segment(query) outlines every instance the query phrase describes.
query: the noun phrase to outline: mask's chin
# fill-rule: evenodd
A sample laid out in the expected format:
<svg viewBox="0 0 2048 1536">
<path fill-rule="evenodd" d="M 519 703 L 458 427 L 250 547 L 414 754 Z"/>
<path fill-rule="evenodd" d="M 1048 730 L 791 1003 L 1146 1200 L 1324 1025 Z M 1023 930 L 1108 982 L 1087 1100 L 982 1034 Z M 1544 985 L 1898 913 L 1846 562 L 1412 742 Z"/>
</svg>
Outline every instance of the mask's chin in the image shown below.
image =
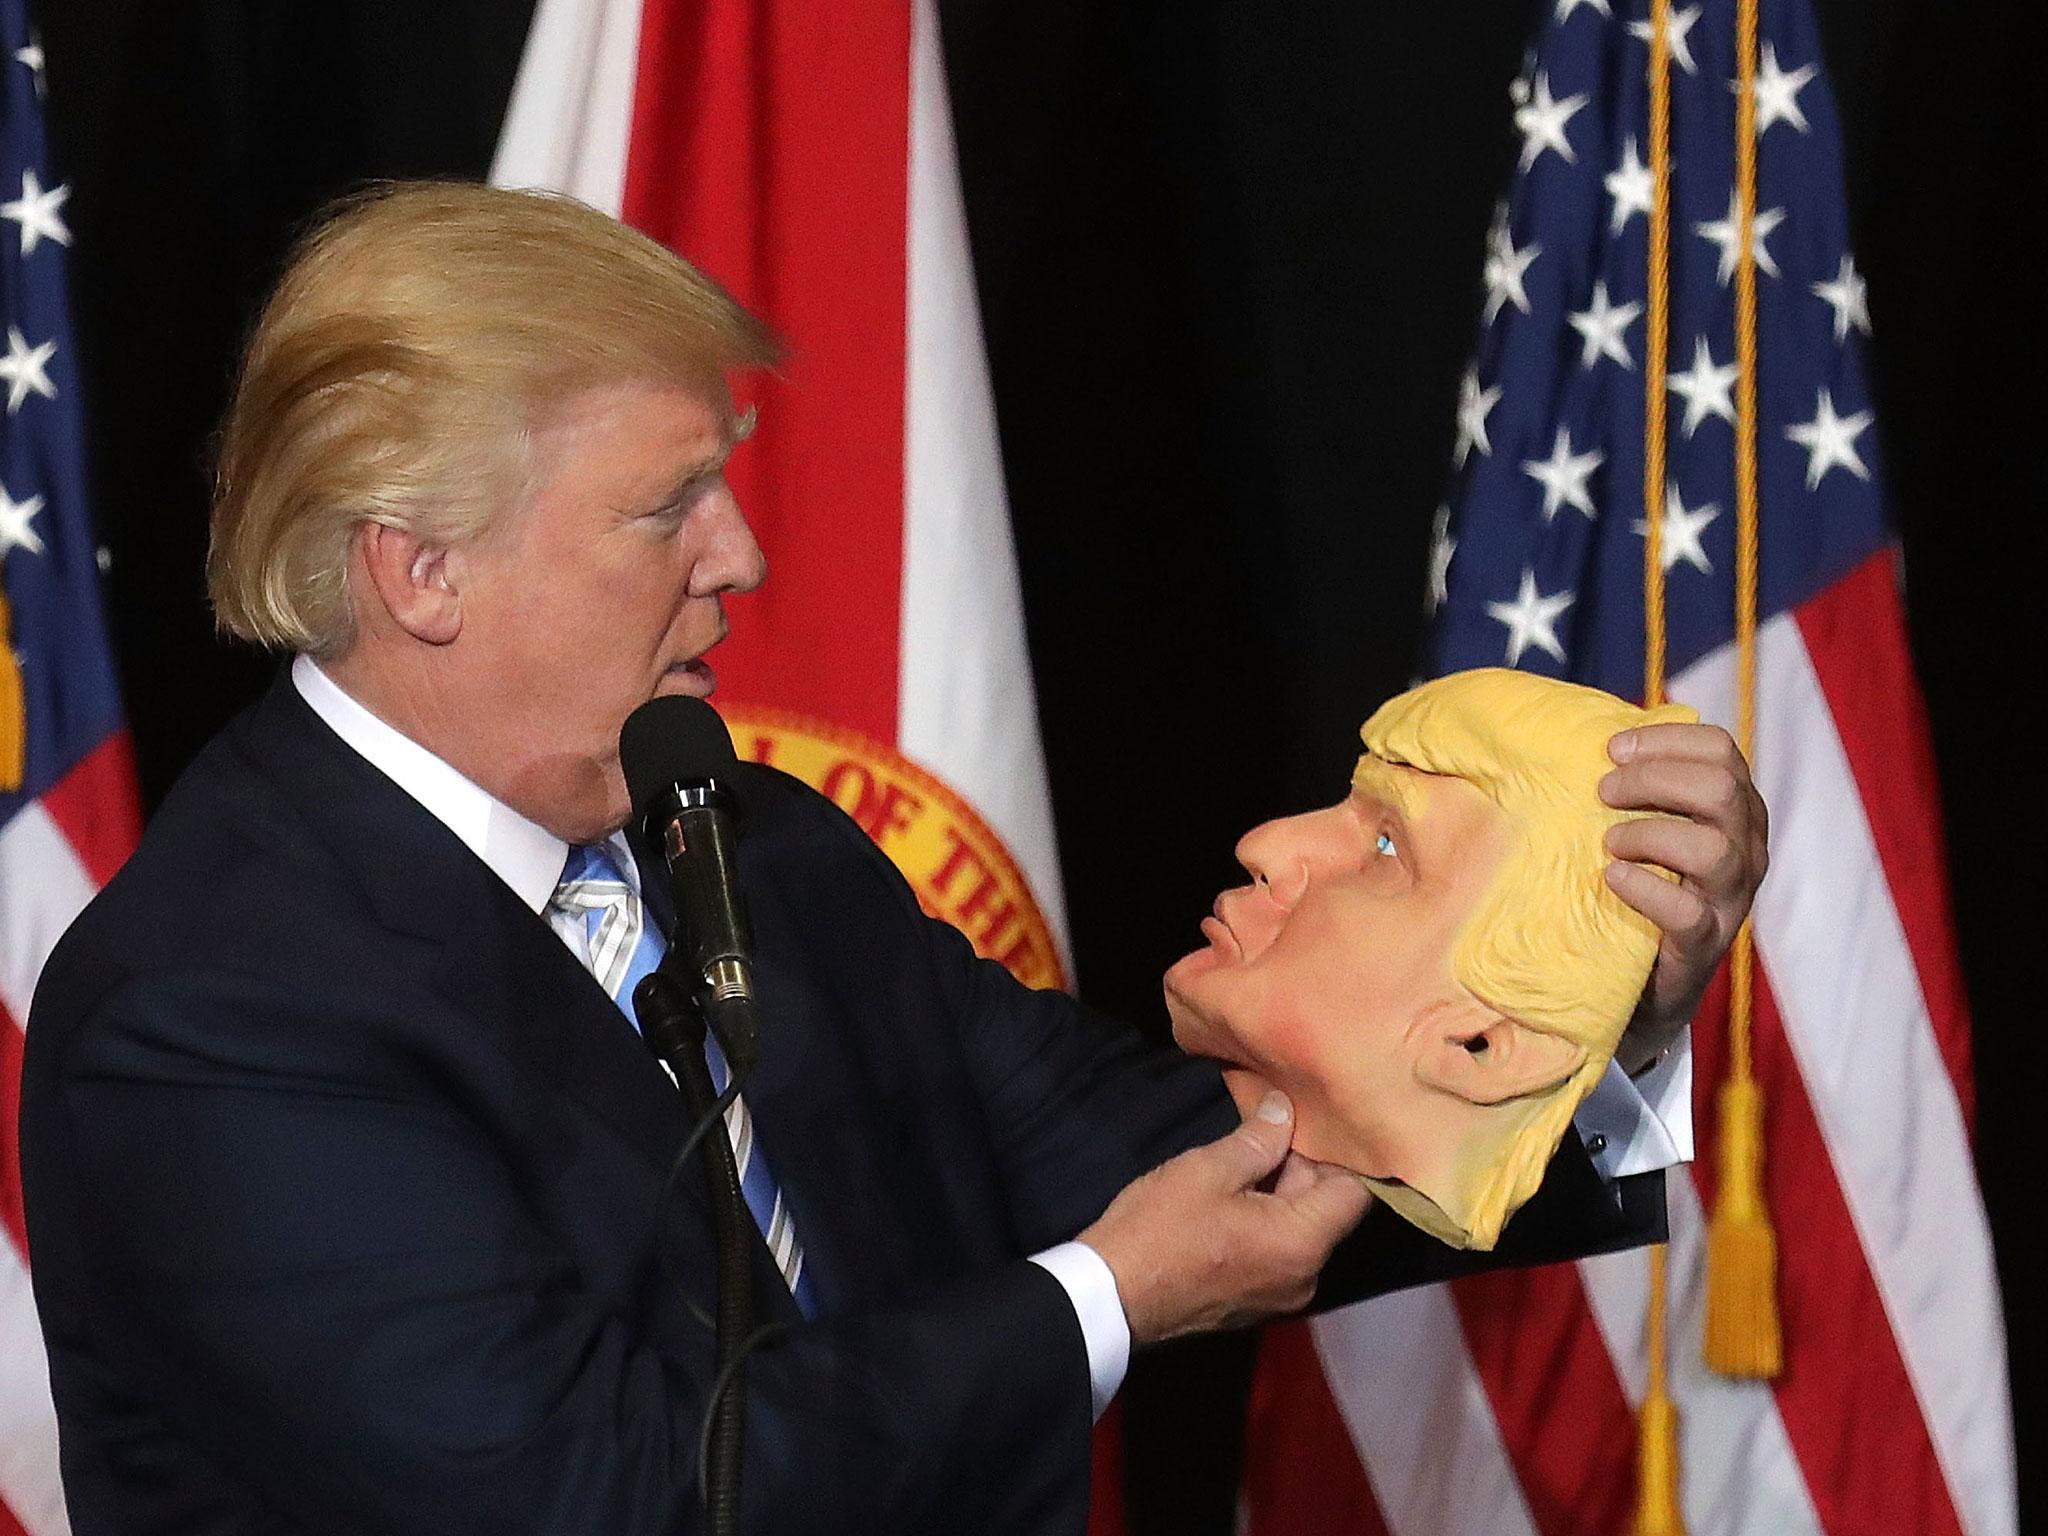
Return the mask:
<svg viewBox="0 0 2048 1536">
<path fill-rule="evenodd" d="M 1169 971 L 1165 984 L 1167 1006 L 1172 1036 L 1178 1046 L 1189 1055 L 1215 1056 L 1216 1033 L 1202 1014 L 1188 1004 L 1184 995 L 1175 986 L 1175 974 L 1188 962 L 1184 961 Z"/>
<path fill-rule="evenodd" d="M 1473 1234 L 1427 1195 L 1400 1180 L 1382 1179 L 1358 1175 L 1374 1195 L 1411 1223 L 1452 1248 L 1467 1249 L 1476 1245 Z"/>
<path fill-rule="evenodd" d="M 1215 951 L 1206 947 L 1185 955 L 1171 965 L 1165 973 L 1162 982 L 1169 1011 L 1192 1011 L 1188 998 L 1189 984 L 1215 965 Z"/>
</svg>

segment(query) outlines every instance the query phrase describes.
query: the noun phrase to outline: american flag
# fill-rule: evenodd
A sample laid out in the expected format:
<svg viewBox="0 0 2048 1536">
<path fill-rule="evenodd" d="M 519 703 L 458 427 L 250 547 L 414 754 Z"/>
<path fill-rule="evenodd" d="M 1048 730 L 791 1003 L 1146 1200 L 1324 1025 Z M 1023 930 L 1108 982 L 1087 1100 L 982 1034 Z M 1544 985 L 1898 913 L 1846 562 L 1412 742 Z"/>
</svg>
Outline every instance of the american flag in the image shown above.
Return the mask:
<svg viewBox="0 0 2048 1536">
<path fill-rule="evenodd" d="M 58 1475 L 56 1425 L 31 1289 L 16 1143 L 23 1025 L 42 962 L 66 926 L 132 849 L 140 830 L 130 751 L 102 615 L 100 559 L 87 515 L 78 377 L 67 317 L 68 190 L 53 174 L 42 121 L 43 60 L 19 0 L 0 0 L 0 312 L 4 312 L 5 346 L 0 369 L 0 553 L 10 644 L 21 681 L 20 717 L 0 722 L 0 737 L 15 729 L 26 739 L 20 784 L 0 783 L 0 1536 L 56 1536 L 68 1530 Z"/>
<path fill-rule="evenodd" d="M 1773 867 L 1757 904 L 1756 1069 L 1766 1100 L 1766 1189 L 1779 1235 L 1787 1368 L 1775 1384 L 1718 1379 L 1701 1364 L 1704 1226 L 1716 1186 L 1714 1096 L 1726 1064 L 1726 992 L 1717 986 L 1693 1029 L 1700 1162 L 1670 1176 L 1672 1389 L 1681 1415 L 1682 1506 L 1690 1533 L 2013 1533 L 2015 1489 L 2004 1333 L 1990 1238 L 1972 1167 L 1970 1036 L 1950 925 L 1932 760 L 1904 636 L 1863 352 L 1871 324 L 1847 237 L 1836 117 L 1807 0 L 1765 0 L 1756 65 L 1758 438 L 1761 537 L 1756 774 L 1773 814 Z M 1512 93 L 1517 168 L 1487 243 L 1481 333 L 1458 407 L 1454 496 L 1439 516 L 1430 584 L 1435 670 L 1509 664 L 1640 696 L 1643 684 L 1643 431 L 1648 219 L 1648 0 L 1555 0 Z M 1634 1413 L 1646 1389 L 1647 1259 L 1639 1252 L 1387 1298 L 1266 1336 L 1248 1438 L 1244 1515 L 1251 1536 L 1343 1530 L 1413 1536 L 1596 1536 L 1627 1531 L 1634 1506 Z M 1735 17 L 1733 0 L 1671 5 L 1670 447 L 1661 505 L 1673 696 L 1734 727 Z"/>
</svg>

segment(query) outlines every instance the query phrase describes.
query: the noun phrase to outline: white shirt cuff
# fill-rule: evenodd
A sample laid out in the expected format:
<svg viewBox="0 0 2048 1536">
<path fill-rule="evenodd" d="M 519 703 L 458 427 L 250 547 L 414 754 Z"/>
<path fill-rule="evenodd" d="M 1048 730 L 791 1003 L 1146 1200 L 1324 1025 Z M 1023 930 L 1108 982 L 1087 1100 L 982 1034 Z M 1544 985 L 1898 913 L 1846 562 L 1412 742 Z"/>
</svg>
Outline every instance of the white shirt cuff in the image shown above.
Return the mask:
<svg viewBox="0 0 2048 1536">
<path fill-rule="evenodd" d="M 1030 1257 L 1062 1285 L 1074 1308 L 1084 1338 L 1091 1382 L 1092 1417 L 1098 1421 L 1121 1385 L 1128 1368 L 1131 1343 L 1129 1327 L 1112 1272 L 1103 1258 L 1088 1245 L 1075 1241 L 1062 1244 Z"/>
<path fill-rule="evenodd" d="M 1633 1079 L 1611 1060 L 1603 1077 L 1579 1107 L 1574 1123 L 1597 1171 L 1607 1180 L 1674 1167 L 1691 1161 L 1695 1154 L 1692 1108 L 1693 1066 L 1689 1025 L 1657 1064 Z"/>
</svg>

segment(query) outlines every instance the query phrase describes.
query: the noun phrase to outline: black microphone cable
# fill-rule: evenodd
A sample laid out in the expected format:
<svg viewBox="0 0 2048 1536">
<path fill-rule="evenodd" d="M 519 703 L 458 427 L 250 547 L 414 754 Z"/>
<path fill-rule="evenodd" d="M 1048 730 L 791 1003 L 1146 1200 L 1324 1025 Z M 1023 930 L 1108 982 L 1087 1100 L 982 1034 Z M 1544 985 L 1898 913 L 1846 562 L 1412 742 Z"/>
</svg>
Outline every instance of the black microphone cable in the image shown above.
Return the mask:
<svg viewBox="0 0 2048 1536">
<path fill-rule="evenodd" d="M 740 1483 L 744 1444 L 745 1404 L 743 1364 L 754 1333 L 750 1241 L 752 1218 L 745 1205 L 735 1153 L 728 1136 L 711 1132 L 721 1126 L 726 1105 L 737 1095 L 738 1075 L 731 1076 L 724 1095 L 714 1089 L 704 1051 L 706 1025 L 702 1007 L 677 979 L 658 967 L 641 980 L 633 992 L 634 1007 L 646 1043 L 671 1069 L 696 1122 L 686 1143 L 686 1152 L 702 1144 L 716 1241 L 717 1269 L 713 1387 L 708 1396 L 699 1442 L 700 1486 L 711 1536 L 738 1536 Z"/>
<path fill-rule="evenodd" d="M 705 1475 L 711 1460 L 711 1438 L 719 1404 L 733 1388 L 735 1375 L 741 1363 L 757 1349 L 780 1342 L 790 1331 L 788 1324 L 772 1321 L 754 1328 L 722 1364 L 715 1364 L 715 1372 L 700 1421 L 696 1439 L 700 1502 L 708 1508 L 711 1498 L 710 1479 Z M 666 1203 L 707 1134 L 724 1129 L 724 1115 L 741 1091 L 744 1083 L 736 1070 L 730 1074 L 727 1087 L 695 1121 L 674 1157 L 659 1200 Z M 718 1325 L 715 1319 L 684 1292 L 683 1302 L 694 1318 L 716 1337 Z"/>
</svg>

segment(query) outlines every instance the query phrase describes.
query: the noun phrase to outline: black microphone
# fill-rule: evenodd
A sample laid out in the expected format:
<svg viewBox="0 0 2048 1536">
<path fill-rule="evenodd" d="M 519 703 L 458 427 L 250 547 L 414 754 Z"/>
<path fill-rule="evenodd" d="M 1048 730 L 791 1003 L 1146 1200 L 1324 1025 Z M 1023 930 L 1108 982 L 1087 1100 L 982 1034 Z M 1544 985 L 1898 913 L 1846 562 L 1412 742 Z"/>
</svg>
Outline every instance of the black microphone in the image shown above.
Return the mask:
<svg viewBox="0 0 2048 1536">
<path fill-rule="evenodd" d="M 640 705 L 626 721 L 620 737 L 620 758 L 636 814 L 648 841 L 661 851 L 671 878 L 678 924 L 671 956 L 694 987 L 735 1073 L 743 1074 L 755 1058 L 751 931 L 738 881 L 735 828 L 739 809 L 733 790 L 738 761 L 725 724 L 708 702 L 689 696 L 664 696 Z"/>
<path fill-rule="evenodd" d="M 745 1426 L 744 1365 L 753 1329 L 750 1277 L 754 1239 L 735 1154 L 722 1123 L 723 1099 L 716 1095 L 705 1055 L 705 1026 L 716 1033 L 730 1068 L 728 1093 L 736 1092 L 754 1061 L 757 1035 L 752 997 L 751 934 L 737 879 L 734 782 L 738 765 L 728 730 L 714 710 L 701 699 L 675 696 L 653 699 L 635 710 L 621 730 L 620 759 L 643 834 L 663 853 L 675 899 L 678 932 L 660 966 L 637 984 L 633 1001 L 644 1039 L 674 1074 L 696 1124 L 684 1146 L 701 1141 L 717 1246 L 718 1289 L 714 1325 L 714 1390 L 706 1409 L 700 1452 L 703 1490 L 711 1536 L 733 1536 L 739 1529 Z"/>
</svg>

